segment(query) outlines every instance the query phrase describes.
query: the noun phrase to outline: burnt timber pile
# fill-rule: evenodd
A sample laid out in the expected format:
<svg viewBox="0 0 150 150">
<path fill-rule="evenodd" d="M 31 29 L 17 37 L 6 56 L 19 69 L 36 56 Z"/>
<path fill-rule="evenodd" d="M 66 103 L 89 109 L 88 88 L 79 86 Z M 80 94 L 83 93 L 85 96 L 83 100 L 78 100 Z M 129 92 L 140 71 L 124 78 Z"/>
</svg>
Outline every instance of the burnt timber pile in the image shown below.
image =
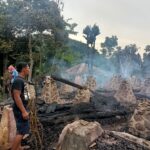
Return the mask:
<svg viewBox="0 0 150 150">
<path fill-rule="evenodd" d="M 44 111 L 39 109 L 39 116 L 41 123 L 42 121 L 44 132 L 45 138 L 43 139 L 46 139 L 45 144 L 44 142 L 45 147 L 50 147 L 50 149 L 53 149 L 58 140 L 59 134 L 60 134 L 62 130 L 67 124 L 79 119 L 83 119 L 89 121 L 95 121 L 95 120 L 99 122 L 108 129 L 109 127 L 113 129 L 119 125 L 117 124 L 122 124 L 122 128 L 121 126 L 118 126 L 119 130 L 124 130 L 124 124 L 128 119 L 132 112 L 133 113 L 132 109 L 127 109 L 121 106 L 119 107 L 118 103 L 115 105 L 107 103 L 110 101 L 104 102 L 103 100 L 102 103 L 98 105 L 94 104 L 95 103 L 91 101 L 90 103 L 70 104 L 64 104 L 60 105 L 55 103 L 50 106 L 46 104 L 41 104 L 39 105 L 44 105 L 45 109 Z M 101 97 L 104 101 L 109 99 L 103 96 Z M 113 110 L 109 110 L 112 108 L 113 106 Z"/>
<path fill-rule="evenodd" d="M 41 102 L 41 100 L 38 100 L 37 103 L 38 113 L 41 121 L 47 122 L 51 122 L 53 124 L 64 123 L 67 121 L 71 121 L 78 118 L 92 120 L 106 120 L 106 122 L 111 118 L 115 120 L 116 118 L 117 120 L 116 116 L 125 117 L 126 117 L 132 113 L 133 113 L 132 109 L 131 108 L 133 107 L 127 108 L 126 109 L 123 105 L 122 107 L 118 102 L 117 103 L 113 97 L 107 97 L 100 95 L 97 94 L 96 96 L 99 96 L 99 99 L 94 100 L 94 97 L 91 98 L 91 102 L 89 103 L 84 103 L 82 102 L 78 104 L 70 103 L 66 104 L 62 104 L 52 103 L 51 105 Z M 111 98 L 111 102 L 110 100 Z"/>
<path fill-rule="evenodd" d="M 100 91 L 94 91 L 90 90 L 91 94 L 89 102 L 79 101 L 81 102 L 75 102 L 77 101 L 70 99 L 65 101 L 59 102 L 61 103 L 54 102 L 50 104 L 45 103 L 43 100 L 39 99 L 37 101 L 37 108 L 40 119 L 45 122 L 45 121 L 52 122 L 52 124 L 56 124 L 63 123 L 70 121 L 72 121 L 78 118 L 82 119 L 95 120 L 109 120 L 109 118 L 116 119 L 120 117 L 126 117 L 130 114 L 133 113 L 133 109 L 134 105 L 130 105 L 128 108 L 124 106 L 120 105 L 120 103 L 112 96 L 107 96 L 103 93 L 107 93 L 112 91 L 103 91 L 102 95 Z M 62 79 L 55 77 L 51 77 L 54 78 L 54 79 L 65 83 L 80 89 L 86 89 L 86 87 L 71 82 L 64 79 Z M 76 94 L 72 93 L 71 98 Z"/>
<path fill-rule="evenodd" d="M 137 139 L 135 139 L 132 141 L 121 136 L 114 132 L 108 131 L 106 131 L 106 132 L 102 134 L 102 136 L 97 139 L 89 149 L 92 150 L 149 150 L 149 149 L 146 145 L 142 144 L 138 144 L 140 143 L 133 141 Z"/>
<path fill-rule="evenodd" d="M 37 101 L 37 105 L 38 115 L 43 125 L 44 132 L 46 136 L 45 135 L 45 140 L 44 144 L 46 148 L 53 149 L 55 149 L 56 143 L 58 142 L 58 138 L 61 132 L 66 125 L 76 120 L 83 119 L 89 121 L 98 121 L 103 127 L 103 128 L 115 130 L 124 131 L 126 130 L 126 127 L 127 121 L 133 113 L 133 111 L 135 107 L 135 105 L 129 105 L 129 107 L 126 107 L 122 105 L 113 97 L 114 93 L 114 91 L 109 91 L 101 89 L 102 90 L 98 89 L 99 90 L 93 91 L 91 89 L 91 97 L 89 103 L 83 102 L 78 103 L 74 102 L 73 97 L 75 97 L 75 92 L 70 93 L 66 93 L 65 96 L 69 99 L 66 99 L 65 103 L 58 104 L 57 102 L 54 102 L 50 104 L 45 103 L 42 99 L 38 99 Z M 84 89 L 85 87 L 67 81 L 67 83 L 68 84 L 80 89 Z M 60 80 L 65 83 L 66 81 L 66 80 L 58 78 L 54 78 Z M 104 147 L 107 147 L 106 143 Z M 46 135 L 51 135 L 49 136 Z"/>
<path fill-rule="evenodd" d="M 122 149 L 145 150 L 149 149 L 149 144 L 143 140 L 141 143 L 141 139 L 136 139 L 139 135 L 136 130 L 136 137 L 130 139 L 130 135 L 129 137 L 121 133 L 126 132 L 130 132 L 128 124 L 133 114 L 137 113 L 133 111 L 138 107 L 138 104 L 132 102 L 132 98 L 137 101 L 137 103 L 142 102 L 145 97 L 148 101 L 148 96 L 136 91 L 137 92 L 132 92 L 130 87 L 127 82 L 123 81 L 122 88 L 128 93 L 131 100 L 131 105 L 129 99 L 126 104 L 126 102 L 121 103 L 120 99 L 118 100 L 116 99 L 121 97 L 119 94 L 124 92 L 120 90 L 115 99 L 115 96 L 117 89 L 98 89 L 94 91 L 89 88 L 90 94 L 91 92 L 90 99 L 85 100 L 79 100 L 75 99 L 76 95 L 76 90 L 64 94 L 58 94 L 61 93 L 58 88 L 57 94 L 57 99 L 53 101 L 50 99 L 43 100 L 43 97 L 39 96 L 40 94 L 37 97 L 36 104 L 38 116 L 43 126 L 43 132 L 44 136 L 43 141 L 43 150 L 52 150 L 57 149 L 57 145 L 59 137 L 61 133 L 65 126 L 77 120 L 81 119 L 92 122 L 96 121 L 100 123 L 104 131 L 101 136 L 91 143 L 90 144 L 88 149 L 93 150 L 97 150 L 104 149 L 109 150 Z M 58 80 L 62 82 L 75 87 L 81 90 L 87 90 L 85 86 L 79 85 L 61 78 L 53 77 L 52 81 L 53 80 Z M 30 148 L 34 150 L 35 148 L 33 144 L 32 139 L 30 139 L 26 142 L 32 147 Z M 56 88 L 50 87 L 48 90 L 53 90 Z M 129 133 L 134 134 L 134 131 Z M 53 84 L 54 86 L 57 84 Z M 147 114 L 148 113 L 142 113 Z"/>
</svg>

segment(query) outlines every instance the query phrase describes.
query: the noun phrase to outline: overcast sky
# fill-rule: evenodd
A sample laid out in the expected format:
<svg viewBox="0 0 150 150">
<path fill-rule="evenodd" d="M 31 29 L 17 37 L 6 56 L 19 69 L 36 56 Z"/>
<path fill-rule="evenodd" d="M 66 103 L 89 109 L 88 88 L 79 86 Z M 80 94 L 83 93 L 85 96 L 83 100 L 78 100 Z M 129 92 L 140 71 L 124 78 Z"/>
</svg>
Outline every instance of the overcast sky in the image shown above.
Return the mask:
<svg viewBox="0 0 150 150">
<path fill-rule="evenodd" d="M 77 29 L 75 30 L 79 32 L 77 36 L 72 38 L 78 39 L 80 41 L 85 42 L 82 32 L 86 25 L 92 25 L 96 23 L 99 26 L 101 34 L 98 37 L 96 43 L 98 49 L 99 44 L 104 41 L 105 37 L 107 36 L 112 37 L 110 36 L 115 35 L 118 37 L 118 41 L 119 45 L 123 47 L 126 45 L 135 43 L 140 49 L 140 53 L 142 53 L 142 51 L 146 45 L 150 44 L 150 30 L 149 32 L 150 24 L 150 13 L 149 15 L 150 7 L 150 0 L 63 0 L 64 4 L 64 12 L 63 12 L 65 19 L 70 18 L 72 18 L 72 22 L 78 23 Z"/>
</svg>

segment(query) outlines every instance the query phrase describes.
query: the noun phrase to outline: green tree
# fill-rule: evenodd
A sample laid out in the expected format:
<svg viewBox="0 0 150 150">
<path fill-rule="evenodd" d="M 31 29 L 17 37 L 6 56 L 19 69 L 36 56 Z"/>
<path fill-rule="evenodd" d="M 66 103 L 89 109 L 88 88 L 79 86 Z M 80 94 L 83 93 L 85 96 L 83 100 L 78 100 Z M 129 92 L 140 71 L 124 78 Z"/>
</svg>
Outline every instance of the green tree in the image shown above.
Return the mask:
<svg viewBox="0 0 150 150">
<path fill-rule="evenodd" d="M 48 42 L 52 42 L 52 46 L 55 51 L 55 53 L 67 42 L 68 36 L 68 32 L 64 29 L 66 28 L 66 24 L 61 14 L 61 7 L 59 1 L 58 2 L 46 0 L 40 1 L 42 0 L 8 0 L 7 2 L 3 2 L 3 7 L 1 4 L 0 10 L 4 15 L 7 19 L 6 24 L 7 22 L 8 29 L 5 28 L 6 31 L 10 31 L 11 34 L 18 40 L 21 38 L 26 37 L 24 38 L 28 40 L 26 44 L 28 45 L 26 51 L 30 52 L 29 53 L 29 58 L 31 66 L 31 71 L 33 66 L 35 56 L 37 56 L 37 52 L 39 52 L 40 56 L 40 60 L 41 64 L 43 59 L 41 54 L 44 52 L 43 49 L 46 46 L 43 46 L 45 38 L 51 40 Z M 37 43 L 35 37 L 35 35 L 40 35 L 39 38 L 41 38 L 40 42 L 42 43 L 38 46 L 36 45 Z M 46 50 L 50 51 L 53 49 L 48 49 Z M 37 48 L 39 50 L 34 50 Z M 30 79 L 31 77 L 32 73 L 31 75 L 30 73 Z M 10 37 L 9 35 L 9 39 L 10 41 Z M 8 42 L 6 42 L 7 44 L 8 46 Z M 16 43 L 15 46 L 16 48 Z"/>
<path fill-rule="evenodd" d="M 117 51 L 115 51 L 110 59 L 113 61 L 114 65 L 115 67 L 116 65 L 116 69 L 122 76 L 127 77 L 131 76 L 132 75 L 136 75 L 141 76 L 142 62 L 141 56 L 139 55 L 137 46 L 134 44 L 129 44 L 131 45 L 126 45 L 124 49 L 120 47 L 117 48 Z"/>
<path fill-rule="evenodd" d="M 147 45 L 144 50 L 145 50 L 146 53 L 150 53 L 150 45 Z"/>
<path fill-rule="evenodd" d="M 90 44 L 92 48 L 95 48 L 96 35 L 97 37 L 100 33 L 99 27 L 95 24 L 94 23 L 93 27 L 89 26 L 89 25 L 84 28 L 83 30 L 84 38 L 86 39 L 88 47 Z"/>
<path fill-rule="evenodd" d="M 103 52 L 106 56 L 110 57 L 113 53 L 118 45 L 118 40 L 117 36 L 113 36 L 111 37 L 106 37 L 104 43 L 101 43 L 101 47 L 102 49 L 101 48 L 102 54 Z"/>
<path fill-rule="evenodd" d="M 72 18 L 70 18 L 66 20 L 66 26 L 67 28 L 66 29 L 69 35 L 70 34 L 71 34 L 75 35 L 79 32 L 75 31 L 75 29 L 76 28 L 78 24 L 76 23 L 69 23 L 70 20 L 72 20 Z"/>
<path fill-rule="evenodd" d="M 89 26 L 89 25 L 84 28 L 83 31 L 84 36 L 82 36 L 86 39 L 87 45 L 87 47 L 91 46 L 92 50 L 90 51 L 88 51 L 88 61 L 87 59 L 89 72 L 91 75 L 93 72 L 93 58 L 95 51 L 95 44 L 96 38 L 100 33 L 99 27 L 95 24 L 94 23 L 93 27 Z"/>
<path fill-rule="evenodd" d="M 145 51 L 143 55 L 143 63 L 142 68 L 143 76 L 146 77 L 144 78 L 149 77 L 150 71 L 150 45 L 146 45 L 145 50 L 144 48 Z"/>
</svg>

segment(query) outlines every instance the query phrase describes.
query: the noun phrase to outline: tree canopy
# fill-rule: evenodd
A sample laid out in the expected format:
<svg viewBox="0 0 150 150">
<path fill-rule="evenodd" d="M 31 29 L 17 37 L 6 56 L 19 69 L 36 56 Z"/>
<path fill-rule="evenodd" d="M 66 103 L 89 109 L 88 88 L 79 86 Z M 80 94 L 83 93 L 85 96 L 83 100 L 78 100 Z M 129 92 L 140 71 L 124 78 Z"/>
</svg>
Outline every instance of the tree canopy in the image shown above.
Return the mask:
<svg viewBox="0 0 150 150">
<path fill-rule="evenodd" d="M 95 23 L 92 27 L 88 25 L 83 29 L 84 38 L 86 39 L 88 47 L 90 44 L 91 46 L 91 47 L 95 48 L 96 35 L 97 37 L 100 33 L 100 30 L 98 26 L 97 26 Z"/>
<path fill-rule="evenodd" d="M 101 49 L 102 47 L 101 51 L 104 55 L 105 56 L 111 56 L 115 50 L 115 49 L 118 45 L 118 40 L 117 36 L 113 36 L 111 37 L 106 37 L 104 43 L 101 43 Z"/>
<path fill-rule="evenodd" d="M 33 60 L 33 67 L 40 66 L 41 69 L 44 64 L 47 64 L 48 59 L 52 59 L 58 57 L 60 58 L 63 51 L 65 51 L 65 58 L 62 54 L 62 58 L 65 61 L 70 61 L 71 63 L 73 57 L 69 53 L 69 49 L 65 46 L 68 40 L 68 35 L 76 27 L 76 23 L 71 25 L 65 21 L 61 14 L 63 3 L 58 2 L 51 0 L 11 0 L 6 1 L 1 1 L 0 10 L 0 54 L 5 55 L 3 54 L 7 54 L 3 57 L 5 58 L 3 63 L 6 68 L 9 63 L 15 63 L 16 59 L 19 60 L 24 60 L 32 62 Z M 67 30 L 67 26 L 70 30 L 70 32 Z M 8 60 L 13 60 L 12 62 L 8 62 Z"/>
</svg>

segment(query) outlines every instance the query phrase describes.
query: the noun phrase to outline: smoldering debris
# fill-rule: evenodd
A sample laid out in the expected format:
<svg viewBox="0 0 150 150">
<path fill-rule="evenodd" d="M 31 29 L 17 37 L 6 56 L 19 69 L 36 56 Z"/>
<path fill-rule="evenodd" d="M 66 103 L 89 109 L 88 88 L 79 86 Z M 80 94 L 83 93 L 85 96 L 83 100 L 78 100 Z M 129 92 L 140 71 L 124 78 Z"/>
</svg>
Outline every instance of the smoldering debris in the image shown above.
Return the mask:
<svg viewBox="0 0 150 150">
<path fill-rule="evenodd" d="M 114 149 L 127 149 L 129 148 L 142 150 L 142 148 L 148 149 L 139 143 L 135 143 L 131 141 L 121 137 L 120 134 L 112 134 L 112 130 L 113 131 L 121 132 L 121 134 L 126 131 L 128 133 L 134 134 L 135 136 L 139 136 L 129 130 L 131 126 L 130 126 L 129 122 L 133 116 L 138 109 L 139 105 L 137 105 L 143 101 L 147 100 L 141 95 L 140 100 L 139 97 L 141 90 L 135 91 L 131 85 L 130 82 L 124 86 L 121 84 L 125 80 L 120 80 L 120 85 L 117 89 L 113 90 L 101 88 L 97 88 L 91 92 L 89 101 L 84 101 L 84 98 L 77 102 L 76 95 L 77 89 L 73 87 L 73 92 L 72 90 L 63 93 L 61 85 L 57 86 L 57 81 L 55 85 L 57 88 L 47 91 L 55 93 L 53 90 L 57 89 L 57 93 L 59 94 L 59 98 L 60 104 L 58 101 L 54 101 L 47 103 L 39 93 L 36 99 L 37 114 L 43 126 L 43 130 L 42 131 L 44 136 L 43 141 L 43 150 L 52 150 L 56 149 L 58 142 L 58 138 L 65 126 L 74 122 L 74 121 L 82 119 L 83 120 L 92 122 L 96 121 L 101 124 L 101 126 L 104 131 L 104 133 L 93 142 L 89 144 L 89 150 L 107 149 L 105 150 Z M 125 97 L 127 96 L 123 93 L 127 93 L 130 95 L 134 95 L 136 99 L 135 98 L 136 103 L 129 102 L 124 105 L 124 100 L 121 100 L 119 95 L 119 100 L 115 99 L 115 95 L 119 90 L 124 91 L 119 93 Z M 35 148 L 30 136 L 26 143 L 34 150 Z M 143 114 L 148 114 L 147 109 L 141 109 L 144 111 Z M 136 134 L 139 128 L 134 128 L 136 129 Z M 115 88 L 115 83 L 112 79 L 114 86 Z M 93 82 L 88 82 L 91 83 L 93 87 Z M 140 137 L 144 140 L 145 137 Z M 85 87 L 82 84 L 81 87 Z M 142 121 L 146 121 L 143 118 Z"/>
</svg>

